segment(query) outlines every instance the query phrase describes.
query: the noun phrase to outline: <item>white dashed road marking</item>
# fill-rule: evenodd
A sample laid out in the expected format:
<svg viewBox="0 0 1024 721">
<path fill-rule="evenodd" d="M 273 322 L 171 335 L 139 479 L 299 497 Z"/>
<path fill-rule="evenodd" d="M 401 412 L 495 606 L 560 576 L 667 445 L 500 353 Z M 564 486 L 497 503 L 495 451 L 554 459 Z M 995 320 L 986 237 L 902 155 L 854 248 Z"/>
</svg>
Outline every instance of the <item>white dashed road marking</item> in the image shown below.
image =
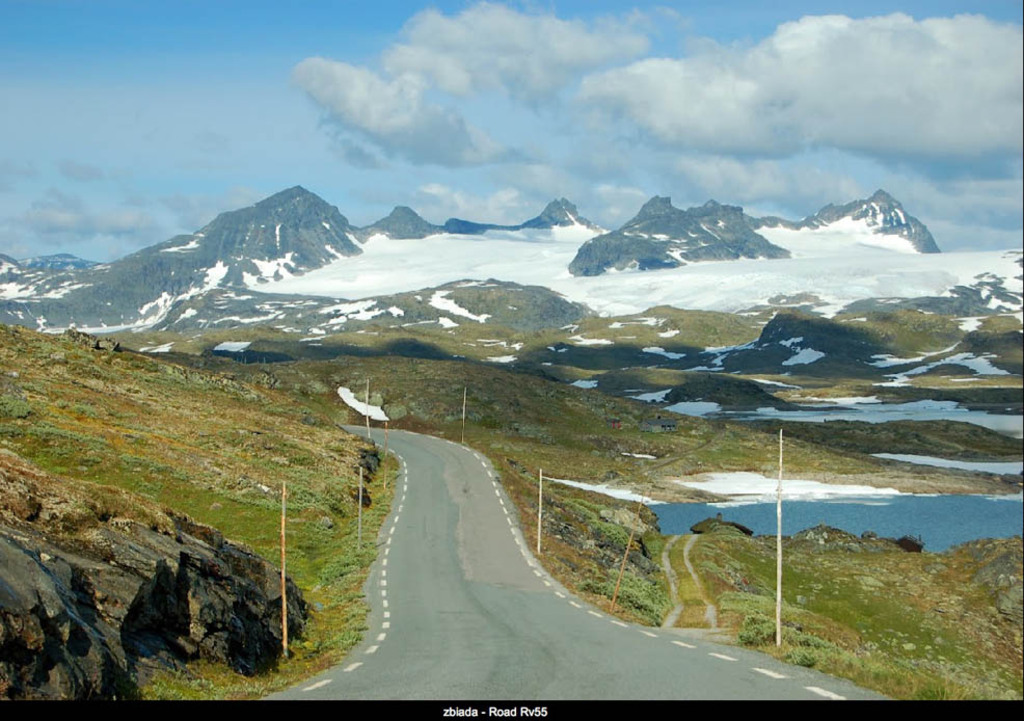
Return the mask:
<svg viewBox="0 0 1024 721">
<path fill-rule="evenodd" d="M 582 605 L 574 601 L 570 601 L 569 604 L 578 609 L 582 608 Z"/>
<path fill-rule="evenodd" d="M 377 637 L 376 641 L 380 642 L 384 641 L 386 638 L 386 633 L 379 633 Z"/>
<path fill-rule="evenodd" d="M 760 673 L 774 679 L 784 679 L 788 677 L 783 674 L 779 673 L 766 669 L 755 667 L 751 670 Z"/>
<path fill-rule="evenodd" d="M 365 653 L 368 654 L 372 654 L 376 652 L 378 650 L 379 646 L 377 645 L 373 645 L 366 649 Z"/>
<path fill-rule="evenodd" d="M 589 614 L 598 618 L 603 618 L 603 615 L 599 613 L 592 610 L 587 611 Z"/>
<path fill-rule="evenodd" d="M 697 647 L 695 646 L 681 641 L 675 640 L 677 641 L 672 641 L 672 643 L 683 648 L 694 649 Z"/>
<path fill-rule="evenodd" d="M 737 659 L 726 655 L 711 652 L 709 655 L 723 660 L 735 662 Z"/>
<path fill-rule="evenodd" d="M 836 700 L 846 700 L 845 697 L 827 690 L 816 687 L 805 687 L 808 691 L 829 699 Z"/>
<path fill-rule="evenodd" d="M 332 679 L 325 679 L 310 685 L 304 688 L 303 691 L 311 691 L 320 688 L 329 684 L 332 682 Z"/>
<path fill-rule="evenodd" d="M 611 621 L 613 624 L 624 628 L 628 628 L 628 626 L 626 623 L 616 620 Z"/>
<path fill-rule="evenodd" d="M 363 665 L 362 662 L 355 662 L 346 667 L 342 672 L 351 672 Z"/>
</svg>

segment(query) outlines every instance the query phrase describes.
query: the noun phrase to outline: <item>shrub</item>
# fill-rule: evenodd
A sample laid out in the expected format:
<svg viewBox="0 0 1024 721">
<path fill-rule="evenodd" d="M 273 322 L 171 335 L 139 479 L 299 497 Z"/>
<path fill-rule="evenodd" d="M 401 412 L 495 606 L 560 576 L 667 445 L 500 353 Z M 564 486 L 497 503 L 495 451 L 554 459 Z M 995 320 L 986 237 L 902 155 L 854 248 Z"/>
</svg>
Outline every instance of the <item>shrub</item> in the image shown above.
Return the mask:
<svg viewBox="0 0 1024 721">
<path fill-rule="evenodd" d="M 813 652 L 804 648 L 794 648 L 785 655 L 784 659 L 787 663 L 807 667 L 813 667 L 817 661 L 817 657 Z"/>
<path fill-rule="evenodd" d="M 4 418 L 21 419 L 26 418 L 33 412 L 28 403 L 23 400 L 13 397 L 4 395 L 0 397 L 0 418 Z"/>
</svg>

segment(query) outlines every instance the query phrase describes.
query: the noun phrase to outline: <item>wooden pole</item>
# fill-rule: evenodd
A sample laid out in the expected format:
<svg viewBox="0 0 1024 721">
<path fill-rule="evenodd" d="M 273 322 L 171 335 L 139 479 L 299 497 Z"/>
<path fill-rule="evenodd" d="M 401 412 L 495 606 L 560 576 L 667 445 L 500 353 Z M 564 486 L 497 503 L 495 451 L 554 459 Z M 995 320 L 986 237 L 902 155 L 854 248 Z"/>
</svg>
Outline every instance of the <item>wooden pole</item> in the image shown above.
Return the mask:
<svg viewBox="0 0 1024 721">
<path fill-rule="evenodd" d="M 369 408 L 369 380 L 367 377 L 366 381 L 365 402 L 364 412 L 366 427 L 366 436 L 369 441 L 370 437 Z"/>
<path fill-rule="evenodd" d="M 468 387 L 464 386 L 464 395 L 462 407 L 462 424 L 461 443 L 465 444 L 465 428 L 466 416 L 467 394 Z"/>
<path fill-rule="evenodd" d="M 282 649 L 284 658 L 288 658 L 288 632 L 287 609 L 286 572 L 286 502 L 287 494 L 286 481 L 282 481 L 281 510 L 281 592 L 282 614 Z"/>
<path fill-rule="evenodd" d="M 381 462 L 382 466 L 386 461 L 388 454 L 388 423 L 389 423 L 386 419 L 384 423 L 385 431 L 384 450 L 383 457 Z M 384 472 L 383 488 L 385 492 L 387 488 L 387 476 Z"/>
<path fill-rule="evenodd" d="M 541 555 L 542 522 L 543 489 L 543 474 L 542 469 L 539 469 L 538 506 L 537 529 L 537 555 Z"/>
<path fill-rule="evenodd" d="M 783 463 L 783 432 L 780 427 L 779 434 L 779 472 L 777 490 L 777 578 L 776 607 L 776 646 L 780 647 L 782 643 L 782 625 L 781 621 L 782 613 L 782 485 Z"/>
<path fill-rule="evenodd" d="M 613 595 L 611 607 L 612 611 L 615 609 L 618 595 L 624 574 L 625 565 L 628 558 L 628 554 L 632 544 L 636 529 L 639 523 L 640 508 L 642 504 L 642 496 L 638 499 L 634 521 L 626 547 L 620 569 L 619 575 Z"/>
<path fill-rule="evenodd" d="M 360 464 L 359 469 L 358 505 L 357 512 L 357 547 L 361 549 L 362 523 L 363 488 L 363 468 Z"/>
</svg>

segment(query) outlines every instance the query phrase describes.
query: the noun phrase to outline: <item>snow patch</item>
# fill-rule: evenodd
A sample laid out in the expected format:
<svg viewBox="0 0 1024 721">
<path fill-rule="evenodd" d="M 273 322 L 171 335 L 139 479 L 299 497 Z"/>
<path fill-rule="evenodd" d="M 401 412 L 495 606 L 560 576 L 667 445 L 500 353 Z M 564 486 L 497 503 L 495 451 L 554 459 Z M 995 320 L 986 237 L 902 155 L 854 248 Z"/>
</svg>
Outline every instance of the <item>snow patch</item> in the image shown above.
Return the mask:
<svg viewBox="0 0 1024 721">
<path fill-rule="evenodd" d="M 687 481 L 677 480 L 673 483 L 718 495 L 736 497 L 750 503 L 759 502 L 775 502 L 778 479 L 751 472 L 704 473 L 705 481 Z M 840 485 L 826 484 L 815 481 L 796 479 L 782 479 L 782 495 L 784 500 L 816 500 L 848 496 L 867 497 L 888 497 L 904 495 L 895 489 L 856 485 Z"/>
<path fill-rule="evenodd" d="M 591 339 L 585 338 L 581 335 L 576 335 L 569 338 L 570 341 L 573 341 L 574 345 L 581 346 L 600 346 L 613 345 L 614 341 L 606 339 Z"/>
<path fill-rule="evenodd" d="M 439 291 L 434 292 L 428 304 L 440 310 L 446 311 L 454 315 L 466 318 L 483 324 L 487 319 L 491 317 L 489 314 L 483 314 L 477 315 L 460 306 L 452 300 L 448 299 L 447 296 L 451 291 Z"/>
<path fill-rule="evenodd" d="M 655 354 L 660 355 L 673 360 L 684 358 L 687 354 L 667 351 L 663 348 L 659 347 L 646 347 L 642 349 L 644 353 Z"/>
<path fill-rule="evenodd" d="M 631 501 L 639 501 L 646 505 L 657 505 L 663 503 L 626 489 L 613 488 L 603 484 L 599 485 L 582 482 L 563 479 L 551 478 L 544 475 L 544 481 L 550 481 L 622 500 Z"/>
<path fill-rule="evenodd" d="M 251 344 L 251 342 L 222 342 L 213 348 L 214 351 L 231 352 L 241 352 L 246 350 Z"/>
<path fill-rule="evenodd" d="M 804 365 L 813 363 L 825 357 L 825 353 L 809 348 L 804 348 L 785 361 L 780 364 L 784 366 Z"/>
<path fill-rule="evenodd" d="M 660 403 L 666 401 L 666 396 L 673 390 L 670 388 L 661 391 L 649 392 L 631 396 L 628 397 L 646 402 Z"/>
<path fill-rule="evenodd" d="M 365 402 L 358 400 L 353 392 L 348 387 L 339 387 L 337 390 L 339 397 L 350 407 L 357 411 L 359 415 L 368 416 L 372 420 L 384 422 L 389 420 L 381 407 L 366 404 Z"/>
</svg>

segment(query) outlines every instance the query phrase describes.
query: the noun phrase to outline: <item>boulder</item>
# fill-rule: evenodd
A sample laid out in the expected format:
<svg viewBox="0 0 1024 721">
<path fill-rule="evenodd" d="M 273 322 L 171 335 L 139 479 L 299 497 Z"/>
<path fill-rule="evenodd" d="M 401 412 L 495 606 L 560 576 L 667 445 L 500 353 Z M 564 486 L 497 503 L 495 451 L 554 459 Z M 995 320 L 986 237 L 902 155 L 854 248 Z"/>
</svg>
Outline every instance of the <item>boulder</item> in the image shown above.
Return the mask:
<svg viewBox="0 0 1024 721">
<path fill-rule="evenodd" d="M 254 553 L 224 538 L 220 532 L 122 491 L 48 475 L 9 453 L 0 452 L 0 698 L 59 699 L 108 699 L 133 697 L 155 670 L 182 668 L 187 661 L 202 658 L 222 663 L 248 676 L 274 663 L 281 651 L 281 583 L 279 570 Z M 308 612 L 300 591 L 288 580 L 287 591 L 289 637 L 300 636 Z"/>
</svg>

